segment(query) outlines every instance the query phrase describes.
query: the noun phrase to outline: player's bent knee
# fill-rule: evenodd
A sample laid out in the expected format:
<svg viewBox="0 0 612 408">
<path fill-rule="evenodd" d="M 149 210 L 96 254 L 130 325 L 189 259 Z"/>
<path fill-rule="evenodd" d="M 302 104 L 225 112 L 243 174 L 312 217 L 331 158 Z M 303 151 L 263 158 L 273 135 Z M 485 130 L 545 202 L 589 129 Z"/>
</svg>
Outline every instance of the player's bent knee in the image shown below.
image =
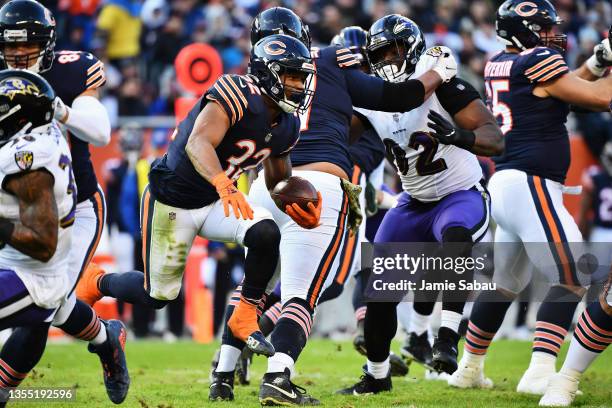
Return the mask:
<svg viewBox="0 0 612 408">
<path fill-rule="evenodd" d="M 278 251 L 281 237 L 280 231 L 276 223 L 270 219 L 265 219 L 258 222 L 249 228 L 245 234 L 244 245 L 250 250 L 263 250 L 261 251 L 270 250 Z"/>
</svg>

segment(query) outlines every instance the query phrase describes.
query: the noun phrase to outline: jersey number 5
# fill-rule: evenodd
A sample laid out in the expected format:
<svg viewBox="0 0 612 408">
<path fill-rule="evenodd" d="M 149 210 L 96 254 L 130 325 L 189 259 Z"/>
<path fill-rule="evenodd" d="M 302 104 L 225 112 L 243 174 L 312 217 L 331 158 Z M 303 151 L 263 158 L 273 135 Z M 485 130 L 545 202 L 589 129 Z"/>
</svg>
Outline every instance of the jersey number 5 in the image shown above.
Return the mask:
<svg viewBox="0 0 612 408">
<path fill-rule="evenodd" d="M 513 128 L 513 122 L 512 113 L 510 107 L 505 103 L 500 101 L 500 93 L 507 92 L 509 91 L 509 81 L 505 79 L 503 80 L 497 80 L 485 81 L 485 85 L 488 101 L 490 101 L 490 107 L 494 116 L 497 117 L 501 116 L 501 122 L 500 129 L 504 135 Z"/>
</svg>

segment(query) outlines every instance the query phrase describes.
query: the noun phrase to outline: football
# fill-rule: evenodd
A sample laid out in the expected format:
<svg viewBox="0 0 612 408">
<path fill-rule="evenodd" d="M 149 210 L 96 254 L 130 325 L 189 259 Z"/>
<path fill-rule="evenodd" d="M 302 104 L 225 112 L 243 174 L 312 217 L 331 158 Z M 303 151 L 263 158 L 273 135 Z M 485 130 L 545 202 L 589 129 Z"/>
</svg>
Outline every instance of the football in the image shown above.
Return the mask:
<svg viewBox="0 0 612 408">
<path fill-rule="evenodd" d="M 293 176 L 283 180 L 276 185 L 271 194 L 272 198 L 279 209 L 284 212 L 286 206 L 296 202 L 303 210 L 308 210 L 308 203 L 312 202 L 316 207 L 318 203 L 317 189 L 308 181 L 300 177 Z"/>
</svg>

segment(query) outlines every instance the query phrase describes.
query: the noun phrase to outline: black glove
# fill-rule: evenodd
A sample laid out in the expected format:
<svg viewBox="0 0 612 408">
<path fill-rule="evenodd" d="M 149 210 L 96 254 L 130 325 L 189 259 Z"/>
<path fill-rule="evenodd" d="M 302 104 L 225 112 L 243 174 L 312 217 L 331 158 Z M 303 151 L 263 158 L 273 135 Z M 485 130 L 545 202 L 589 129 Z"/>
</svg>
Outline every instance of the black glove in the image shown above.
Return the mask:
<svg viewBox="0 0 612 408">
<path fill-rule="evenodd" d="M 453 124 L 445 119 L 442 115 L 430 109 L 430 111 L 427 118 L 433 122 L 428 122 L 428 127 L 433 131 L 429 133 L 442 144 L 451 145 L 455 145 L 464 149 L 469 150 L 474 146 L 475 140 L 475 135 L 473 132 L 467 131 L 461 129 L 455 128 Z"/>
</svg>

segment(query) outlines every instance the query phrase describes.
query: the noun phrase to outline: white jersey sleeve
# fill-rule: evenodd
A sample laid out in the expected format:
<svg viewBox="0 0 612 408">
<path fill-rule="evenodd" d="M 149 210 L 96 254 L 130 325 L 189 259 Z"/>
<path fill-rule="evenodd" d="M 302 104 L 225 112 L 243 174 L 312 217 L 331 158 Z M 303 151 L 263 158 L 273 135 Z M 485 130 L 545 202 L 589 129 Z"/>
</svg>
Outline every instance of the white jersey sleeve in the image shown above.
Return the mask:
<svg viewBox="0 0 612 408">
<path fill-rule="evenodd" d="M 428 202 L 436 201 L 453 192 L 472 188 L 482 177 L 482 170 L 475 155 L 468 151 L 452 145 L 439 144 L 430 134 L 427 115 L 431 109 L 439 113 L 452 123 L 452 117 L 444 110 L 435 93 L 419 107 L 406 113 L 388 113 L 355 108 L 359 112 L 366 116 L 385 144 L 387 150 L 393 152 L 395 163 L 404 190 L 417 200 Z M 434 61 L 425 54 L 418 62 L 413 77 L 415 78 L 430 69 Z"/>
<path fill-rule="evenodd" d="M 66 141 L 56 125 L 45 126 L 27 134 L 16 136 L 0 148 L 0 216 L 15 222 L 20 222 L 20 211 L 18 199 L 4 189 L 7 177 L 24 172 L 44 169 L 52 175 L 54 180 L 53 192 L 58 212 L 58 242 L 54 256 L 47 262 L 42 262 L 32 258 L 9 245 L 5 245 L 0 251 L 0 267 L 14 270 L 24 282 L 36 304 L 42 307 L 51 308 L 57 306 L 68 289 L 67 280 L 68 257 L 71 240 L 71 226 L 74 221 L 74 215 L 76 207 L 76 191 L 72 169 L 70 152 Z"/>
</svg>

